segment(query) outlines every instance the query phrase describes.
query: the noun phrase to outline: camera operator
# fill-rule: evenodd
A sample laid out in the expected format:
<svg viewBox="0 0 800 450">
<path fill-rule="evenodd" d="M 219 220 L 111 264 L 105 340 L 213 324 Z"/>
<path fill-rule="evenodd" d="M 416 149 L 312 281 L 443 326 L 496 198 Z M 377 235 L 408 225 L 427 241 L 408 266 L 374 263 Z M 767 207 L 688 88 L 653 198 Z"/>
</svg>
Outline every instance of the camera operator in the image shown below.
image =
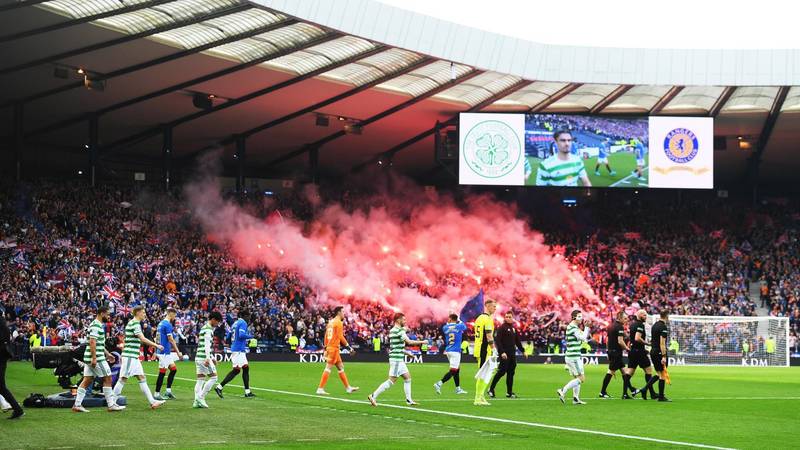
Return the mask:
<svg viewBox="0 0 800 450">
<path fill-rule="evenodd" d="M 4 309 L 0 306 L 0 394 L 11 406 L 13 411 L 9 419 L 16 419 L 22 417 L 25 413 L 6 386 L 5 375 L 8 361 L 11 357 L 10 344 L 10 336 L 9 329 L 6 323 Z"/>
</svg>

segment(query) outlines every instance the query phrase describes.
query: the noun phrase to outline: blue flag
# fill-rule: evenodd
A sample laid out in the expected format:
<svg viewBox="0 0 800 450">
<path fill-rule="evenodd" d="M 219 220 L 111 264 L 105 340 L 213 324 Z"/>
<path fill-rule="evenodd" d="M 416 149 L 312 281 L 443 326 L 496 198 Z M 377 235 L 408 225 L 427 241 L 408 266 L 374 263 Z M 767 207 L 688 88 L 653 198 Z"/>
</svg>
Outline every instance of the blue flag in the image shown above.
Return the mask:
<svg viewBox="0 0 800 450">
<path fill-rule="evenodd" d="M 484 302 L 484 292 L 482 288 L 481 288 L 478 294 L 471 299 L 465 304 L 460 313 L 459 317 L 462 322 L 467 322 L 475 319 L 479 315 L 483 312 Z"/>
</svg>

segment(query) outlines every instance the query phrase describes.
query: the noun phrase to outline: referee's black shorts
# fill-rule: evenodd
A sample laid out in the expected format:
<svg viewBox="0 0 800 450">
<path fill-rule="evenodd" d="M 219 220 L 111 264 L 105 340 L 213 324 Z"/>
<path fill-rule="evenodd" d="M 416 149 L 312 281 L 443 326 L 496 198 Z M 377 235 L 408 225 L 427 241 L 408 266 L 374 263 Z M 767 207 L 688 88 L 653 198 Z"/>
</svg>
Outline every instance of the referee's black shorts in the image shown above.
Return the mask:
<svg viewBox="0 0 800 450">
<path fill-rule="evenodd" d="M 623 359 L 622 352 L 618 350 L 608 350 L 608 366 L 609 370 L 614 371 L 624 368 L 625 364 Z"/>
<path fill-rule="evenodd" d="M 651 358 L 653 365 L 654 369 L 658 372 L 662 372 L 668 365 L 668 362 L 665 358 L 665 364 L 661 364 L 662 354 L 658 353 L 651 353 Z"/>
<path fill-rule="evenodd" d="M 638 367 L 645 369 L 651 366 L 651 363 L 647 352 L 642 350 L 630 350 L 628 358 L 628 368 L 634 369 Z"/>
</svg>

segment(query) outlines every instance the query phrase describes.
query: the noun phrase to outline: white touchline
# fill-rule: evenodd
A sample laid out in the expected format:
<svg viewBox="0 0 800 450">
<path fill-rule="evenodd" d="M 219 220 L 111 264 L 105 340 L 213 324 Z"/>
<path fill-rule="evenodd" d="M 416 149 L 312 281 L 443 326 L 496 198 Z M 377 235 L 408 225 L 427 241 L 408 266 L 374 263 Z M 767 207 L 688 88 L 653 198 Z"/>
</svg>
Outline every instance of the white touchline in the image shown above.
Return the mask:
<svg viewBox="0 0 800 450">
<path fill-rule="evenodd" d="M 699 397 L 683 398 L 670 396 L 670 399 L 677 401 L 710 400 L 800 400 L 800 397 L 786 396 L 788 397 Z M 504 398 L 496 398 L 492 401 L 508 402 L 533 401 L 560 401 L 555 397 L 525 397 L 523 398 L 510 399 Z M 442 402 L 471 403 L 472 399 L 451 398 L 416 398 L 415 400 L 426 403 L 433 402 L 437 403 Z M 590 398 L 583 401 L 600 402 L 599 403 L 620 400 L 619 398 L 602 399 L 596 398 Z M 397 400 L 398 403 L 404 403 L 404 401 Z"/>
<path fill-rule="evenodd" d="M 629 439 L 673 445 L 724 450 L 733 450 L 732 448 L 654 438 L 621 434 L 601 431 L 522 421 L 510 419 L 472 415 L 468 414 L 389 404 L 379 403 L 383 407 L 419 412 L 471 419 L 549 429 L 596 435 Z M 370 403 L 365 401 L 310 394 L 251 386 L 250 389 L 274 393 L 326 400 L 365 405 Z M 196 381 L 192 378 L 176 377 L 176 379 L 187 381 Z M 229 384 L 233 387 L 242 387 L 244 386 Z"/>
<path fill-rule="evenodd" d="M 624 182 L 630 178 L 634 176 L 633 172 L 632 174 L 629 175 L 621 179 L 616 182 L 612 183 L 609 187 L 614 187 Z M 642 170 L 644 171 L 648 169 L 649 166 L 644 166 Z"/>
</svg>

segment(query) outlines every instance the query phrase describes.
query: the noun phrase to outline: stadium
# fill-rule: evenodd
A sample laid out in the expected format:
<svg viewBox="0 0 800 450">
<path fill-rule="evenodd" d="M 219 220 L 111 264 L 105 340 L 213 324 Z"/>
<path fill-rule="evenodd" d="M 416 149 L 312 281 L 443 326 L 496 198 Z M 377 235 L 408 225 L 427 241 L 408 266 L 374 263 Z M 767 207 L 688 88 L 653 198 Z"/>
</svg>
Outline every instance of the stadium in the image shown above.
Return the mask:
<svg viewBox="0 0 800 450">
<path fill-rule="evenodd" d="M 576 3 L 565 20 L 528 2 L 505 0 L 489 7 L 474 1 L 303 0 L 0 0 L 0 375 L 0 448 L 438 448 L 496 446 L 515 448 L 796 448 L 800 378 L 800 207 L 796 174 L 800 167 L 800 50 L 790 13 L 775 14 L 781 4 L 750 6 L 740 14 L 680 0 L 669 14 L 725 25 L 700 32 L 653 33 L 645 25 L 665 12 L 630 1 Z"/>
</svg>

